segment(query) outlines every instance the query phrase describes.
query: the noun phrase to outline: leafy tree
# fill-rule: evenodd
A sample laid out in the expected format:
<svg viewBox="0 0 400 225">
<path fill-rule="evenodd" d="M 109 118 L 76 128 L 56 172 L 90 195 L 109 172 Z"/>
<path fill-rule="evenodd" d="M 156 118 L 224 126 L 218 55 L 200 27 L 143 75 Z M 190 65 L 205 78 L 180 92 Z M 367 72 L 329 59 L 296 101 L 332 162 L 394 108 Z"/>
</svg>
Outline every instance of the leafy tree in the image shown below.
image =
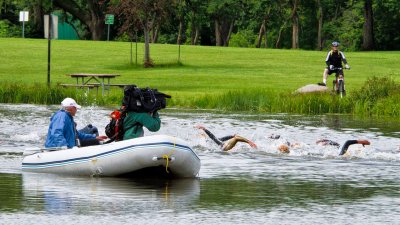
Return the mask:
<svg viewBox="0 0 400 225">
<path fill-rule="evenodd" d="M 156 21 L 163 21 L 169 14 L 171 7 L 176 6 L 176 2 L 167 0 L 123 0 L 116 2 L 112 9 L 113 11 L 117 13 L 123 22 L 121 26 L 120 33 L 126 32 L 131 33 L 140 29 L 143 30 L 145 46 L 144 59 L 144 67 L 150 67 L 154 66 L 153 62 L 150 56 L 150 36 L 149 32 L 154 28 Z"/>
<path fill-rule="evenodd" d="M 382 50 L 400 50 L 400 30 L 398 29 L 400 26 L 400 1 L 396 0 L 376 0 L 373 5 L 374 15 L 374 32 L 376 43 L 376 48 Z"/>
<path fill-rule="evenodd" d="M 208 12 L 214 21 L 215 40 L 216 46 L 229 46 L 229 40 L 231 36 L 235 24 L 236 18 L 237 20 L 239 14 L 242 12 L 243 4 L 242 0 L 210 0 L 208 6 Z"/>
<path fill-rule="evenodd" d="M 185 3 L 187 16 L 189 25 L 188 25 L 190 33 L 190 43 L 191 45 L 195 45 L 199 42 L 201 29 L 203 25 L 207 23 L 207 1 L 201 0 L 186 0 Z"/>
<path fill-rule="evenodd" d="M 105 36 L 105 13 L 111 0 L 52 0 L 54 5 L 67 12 L 77 19 L 83 24 L 84 24 L 91 36 L 91 40 L 103 40 Z"/>
</svg>

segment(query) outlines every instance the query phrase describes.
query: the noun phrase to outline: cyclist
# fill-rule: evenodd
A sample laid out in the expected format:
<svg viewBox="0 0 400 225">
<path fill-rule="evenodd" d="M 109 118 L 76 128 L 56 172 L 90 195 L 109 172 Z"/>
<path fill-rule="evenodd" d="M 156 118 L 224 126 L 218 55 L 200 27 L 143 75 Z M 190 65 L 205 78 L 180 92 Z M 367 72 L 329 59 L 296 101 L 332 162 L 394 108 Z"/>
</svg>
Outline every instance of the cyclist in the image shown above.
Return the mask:
<svg viewBox="0 0 400 225">
<path fill-rule="evenodd" d="M 344 76 L 343 71 L 336 68 L 342 68 L 342 61 L 345 65 L 346 70 L 351 68 L 348 64 L 345 56 L 344 53 L 338 50 L 339 43 L 335 41 L 331 43 L 331 51 L 329 51 L 326 58 L 326 62 L 327 66 L 324 71 L 323 76 L 323 82 L 318 84 L 322 86 L 326 86 L 326 83 L 328 75 L 335 73 L 338 75 L 340 75 Z"/>
</svg>

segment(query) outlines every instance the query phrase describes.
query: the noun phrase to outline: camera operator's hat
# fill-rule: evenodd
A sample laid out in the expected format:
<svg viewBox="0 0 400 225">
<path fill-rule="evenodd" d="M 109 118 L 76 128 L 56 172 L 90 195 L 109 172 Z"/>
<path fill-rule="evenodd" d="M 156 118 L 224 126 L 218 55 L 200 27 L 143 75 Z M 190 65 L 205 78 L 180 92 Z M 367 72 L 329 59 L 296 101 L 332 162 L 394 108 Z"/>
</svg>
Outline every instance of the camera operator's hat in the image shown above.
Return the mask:
<svg viewBox="0 0 400 225">
<path fill-rule="evenodd" d="M 66 98 L 61 102 L 61 106 L 64 107 L 68 107 L 73 106 L 77 108 L 78 109 L 82 108 L 81 107 L 81 106 L 77 104 L 75 100 L 71 98 Z"/>
</svg>

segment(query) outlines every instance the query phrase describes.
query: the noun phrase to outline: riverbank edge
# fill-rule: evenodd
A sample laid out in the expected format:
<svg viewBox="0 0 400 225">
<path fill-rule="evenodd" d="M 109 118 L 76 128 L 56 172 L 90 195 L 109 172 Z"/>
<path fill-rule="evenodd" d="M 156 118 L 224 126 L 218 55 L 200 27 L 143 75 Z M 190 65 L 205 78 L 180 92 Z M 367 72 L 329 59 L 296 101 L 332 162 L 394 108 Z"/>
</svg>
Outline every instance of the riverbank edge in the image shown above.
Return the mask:
<svg viewBox="0 0 400 225">
<path fill-rule="evenodd" d="M 321 93 L 295 94 L 287 91 L 281 92 L 248 88 L 244 90 L 229 91 L 222 93 L 212 94 L 214 93 L 204 94 L 176 93 L 168 101 L 168 107 L 187 109 L 193 109 L 218 110 L 222 112 L 263 113 L 285 113 L 311 115 L 334 114 L 349 114 L 357 116 L 370 117 L 391 117 L 395 118 L 400 116 L 400 84 L 388 77 L 371 77 L 360 88 L 347 96 L 343 98 L 337 95 L 330 93 Z M 20 84 L 9 82 L 3 82 L 0 86 L 0 103 L 21 103 L 50 105 L 59 104 L 66 97 L 70 97 L 76 99 L 81 105 L 93 105 L 111 107 L 119 107 L 123 96 L 123 91 L 119 89 L 110 90 L 104 97 L 94 91 L 88 91 L 87 89 L 65 88 L 61 87 L 57 84 L 48 86 L 44 84 Z"/>
</svg>

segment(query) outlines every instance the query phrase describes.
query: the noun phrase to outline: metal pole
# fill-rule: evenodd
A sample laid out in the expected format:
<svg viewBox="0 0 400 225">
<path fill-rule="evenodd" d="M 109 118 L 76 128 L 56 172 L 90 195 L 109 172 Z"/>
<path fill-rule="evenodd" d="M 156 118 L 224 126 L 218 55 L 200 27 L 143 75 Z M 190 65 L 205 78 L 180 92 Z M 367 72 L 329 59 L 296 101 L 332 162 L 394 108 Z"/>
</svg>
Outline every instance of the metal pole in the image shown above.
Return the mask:
<svg viewBox="0 0 400 225">
<path fill-rule="evenodd" d="M 23 23 L 22 36 L 22 38 L 24 38 L 24 34 L 25 22 L 25 12 L 23 11 L 22 15 L 23 19 L 22 17 L 23 21 L 22 20 Z"/>
<path fill-rule="evenodd" d="M 179 42 L 179 46 L 178 57 L 178 62 L 180 65 L 180 52 L 181 46 Z"/>
<path fill-rule="evenodd" d="M 108 28 L 107 37 L 107 41 L 109 41 L 110 29 L 110 24 L 108 24 Z"/>
<path fill-rule="evenodd" d="M 51 22 L 52 24 L 51 14 L 49 14 L 48 25 L 48 66 L 47 70 L 48 68 L 47 75 L 47 83 L 49 87 L 50 85 L 50 80 L 51 58 L 51 34 L 52 36 L 51 28 L 52 30 Z"/>
<path fill-rule="evenodd" d="M 138 63 L 138 49 L 137 44 L 138 46 L 137 41 L 138 37 L 137 34 L 137 30 L 136 32 L 135 42 L 136 48 L 136 59 L 135 64 L 137 67 Z"/>
<path fill-rule="evenodd" d="M 132 40 L 131 38 L 130 45 L 130 65 L 134 64 L 133 63 L 132 59 L 133 61 L 132 57 L 133 59 L 132 55 L 133 53 L 132 46 Z"/>
</svg>

